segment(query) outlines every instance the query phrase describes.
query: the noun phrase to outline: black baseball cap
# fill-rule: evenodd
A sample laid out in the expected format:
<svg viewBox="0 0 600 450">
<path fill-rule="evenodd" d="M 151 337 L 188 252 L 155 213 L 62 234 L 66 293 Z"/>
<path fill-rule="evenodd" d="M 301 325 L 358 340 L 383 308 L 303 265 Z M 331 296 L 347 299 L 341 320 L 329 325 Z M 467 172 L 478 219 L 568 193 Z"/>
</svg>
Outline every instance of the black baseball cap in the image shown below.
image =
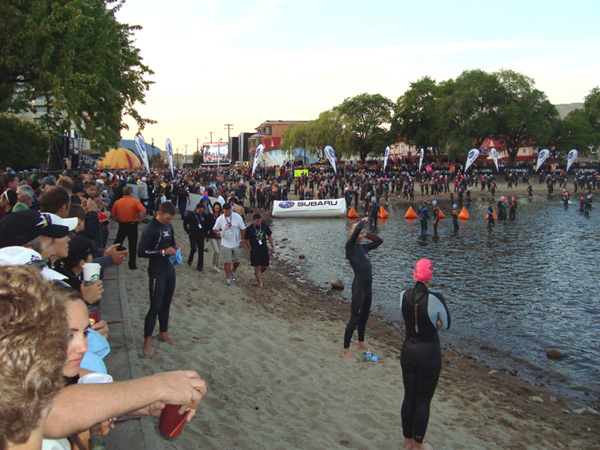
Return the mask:
<svg viewBox="0 0 600 450">
<path fill-rule="evenodd" d="M 0 248 L 11 246 L 23 246 L 40 236 L 45 236 L 55 238 L 60 238 L 64 237 L 78 225 L 78 218 L 72 218 L 64 219 L 52 213 L 41 213 L 35 210 L 25 210 L 9 214 L 0 221 Z"/>
</svg>

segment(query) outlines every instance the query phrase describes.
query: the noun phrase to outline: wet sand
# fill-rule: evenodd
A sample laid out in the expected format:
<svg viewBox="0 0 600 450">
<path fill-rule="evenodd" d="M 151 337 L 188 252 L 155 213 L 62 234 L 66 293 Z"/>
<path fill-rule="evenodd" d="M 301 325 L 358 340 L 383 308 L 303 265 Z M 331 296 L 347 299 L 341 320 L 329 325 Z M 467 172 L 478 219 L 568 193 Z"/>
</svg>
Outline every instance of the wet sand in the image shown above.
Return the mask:
<svg viewBox="0 0 600 450">
<path fill-rule="evenodd" d="M 170 334 L 176 342 L 169 345 L 154 339 L 155 358 L 142 356 L 143 322 L 148 304 L 147 262 L 140 258 L 136 272 L 123 268 L 131 331 L 137 351 L 129 362 L 143 375 L 174 369 L 196 369 L 207 382 L 209 390 L 193 421 L 184 428 L 181 436 L 170 441 L 159 438 L 160 448 L 242 448 L 247 449 L 274 448 L 403 448 L 400 412 L 403 390 L 399 353 L 404 334 L 392 326 L 371 318 L 367 326 L 367 340 L 380 361 L 352 363 L 340 357 L 344 328 L 349 316 L 349 307 L 336 292 L 297 281 L 289 275 L 291 267 L 277 259 L 264 276 L 265 289 L 259 290 L 245 249 L 244 261 L 237 274 L 238 281 L 231 287 L 226 286 L 224 271 L 218 274 L 209 268 L 213 253 L 205 253 L 205 270 L 201 273 L 186 264 L 177 268 L 177 286 L 171 311 Z M 442 372 L 434 399 L 426 438 L 439 449 L 597 448 L 600 438 L 599 417 L 590 412 L 577 414 L 582 405 L 556 393 L 533 386 L 506 372 L 492 372 L 484 365 L 448 349 L 444 351 Z M 184 262 L 190 249 L 179 217 L 174 222 L 178 241 L 184 244 Z M 525 186 L 520 184 L 517 190 L 509 190 L 503 195 L 525 194 Z M 534 193 L 545 194 L 545 185 L 536 185 Z M 355 334 L 351 350 L 359 358 Z M 276 245 L 285 236 L 275 236 Z"/>
</svg>

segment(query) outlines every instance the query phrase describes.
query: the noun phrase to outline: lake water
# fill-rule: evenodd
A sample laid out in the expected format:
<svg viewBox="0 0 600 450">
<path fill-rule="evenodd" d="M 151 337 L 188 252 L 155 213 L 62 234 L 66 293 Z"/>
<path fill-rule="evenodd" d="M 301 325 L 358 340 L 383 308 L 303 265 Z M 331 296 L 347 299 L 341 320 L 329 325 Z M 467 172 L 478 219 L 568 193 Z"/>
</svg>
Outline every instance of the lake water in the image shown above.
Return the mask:
<svg viewBox="0 0 600 450">
<path fill-rule="evenodd" d="M 391 215 L 387 220 L 379 222 L 377 233 L 385 242 L 370 253 L 374 276 L 372 313 L 399 326 L 402 321 L 398 303 L 400 291 L 413 284 L 412 270 L 417 259 L 428 258 L 433 262 L 435 273 L 429 289 L 445 294 L 452 314 L 452 330 L 441 334 L 441 340 L 461 352 L 481 358 L 493 367 L 514 370 L 525 379 L 596 402 L 600 396 L 600 298 L 598 283 L 600 211 L 594 210 L 588 218 L 579 212 L 579 203 L 572 202 L 566 210 L 560 201 L 560 197 L 534 197 L 532 201 L 520 197 L 516 220 L 498 222 L 490 231 L 484 219 L 488 205 L 481 199 L 468 206 L 470 221 L 460 221 L 460 232 L 453 233 L 450 204 L 441 200 L 438 205 L 448 218 L 441 221 L 438 238 L 433 238 L 431 221 L 428 238 L 421 240 L 419 220 L 404 220 L 407 205 L 383 204 Z M 341 294 L 349 300 L 353 273 L 345 257 L 344 245 L 349 235 L 350 220 L 342 218 L 296 219 L 274 219 L 273 228 L 276 244 L 285 246 L 279 253 L 285 260 L 299 267 L 299 275 L 321 286 L 338 277 L 347 287 Z M 546 358 L 545 349 L 555 347 L 567 354 L 561 361 Z M 307 258 L 298 260 L 300 253 Z"/>
</svg>

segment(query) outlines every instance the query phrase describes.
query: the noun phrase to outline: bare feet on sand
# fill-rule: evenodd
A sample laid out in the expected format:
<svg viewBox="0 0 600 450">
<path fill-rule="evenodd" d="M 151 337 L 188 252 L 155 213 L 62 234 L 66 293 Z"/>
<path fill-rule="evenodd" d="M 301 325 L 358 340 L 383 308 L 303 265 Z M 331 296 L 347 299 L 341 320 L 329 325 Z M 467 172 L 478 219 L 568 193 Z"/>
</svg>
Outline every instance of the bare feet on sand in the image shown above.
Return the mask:
<svg viewBox="0 0 600 450">
<path fill-rule="evenodd" d="M 151 356 L 155 356 L 155 353 L 152 347 L 151 342 L 151 337 L 147 337 L 149 338 L 145 338 L 143 346 L 143 351 L 144 355 Z"/>
<path fill-rule="evenodd" d="M 343 349 L 341 356 L 341 357 L 349 360 L 353 362 L 358 362 L 358 359 L 356 358 L 351 354 L 349 349 Z"/>
<path fill-rule="evenodd" d="M 359 341 L 358 344 L 358 349 L 361 350 L 365 350 L 373 349 L 365 342 L 367 341 Z"/>
<path fill-rule="evenodd" d="M 434 450 L 434 446 L 428 442 L 418 443 L 413 439 L 406 439 L 405 437 L 404 448 L 404 449 L 409 450 Z"/>
<path fill-rule="evenodd" d="M 174 341 L 173 339 L 169 337 L 168 333 L 164 332 L 160 332 L 159 335 L 158 339 L 163 342 L 169 343 L 173 343 Z"/>
</svg>

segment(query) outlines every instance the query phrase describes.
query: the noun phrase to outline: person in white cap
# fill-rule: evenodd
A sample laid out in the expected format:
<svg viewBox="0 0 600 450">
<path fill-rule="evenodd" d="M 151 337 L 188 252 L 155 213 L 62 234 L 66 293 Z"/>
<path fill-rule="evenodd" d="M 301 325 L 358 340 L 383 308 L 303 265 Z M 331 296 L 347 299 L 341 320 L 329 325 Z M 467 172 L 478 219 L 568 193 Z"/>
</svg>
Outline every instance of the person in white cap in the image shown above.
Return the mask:
<svg viewBox="0 0 600 450">
<path fill-rule="evenodd" d="M 138 185 L 138 196 L 140 201 L 146 209 L 148 211 L 149 198 L 148 191 L 148 186 L 146 182 L 147 181 L 146 177 L 142 177 Z"/>
</svg>

